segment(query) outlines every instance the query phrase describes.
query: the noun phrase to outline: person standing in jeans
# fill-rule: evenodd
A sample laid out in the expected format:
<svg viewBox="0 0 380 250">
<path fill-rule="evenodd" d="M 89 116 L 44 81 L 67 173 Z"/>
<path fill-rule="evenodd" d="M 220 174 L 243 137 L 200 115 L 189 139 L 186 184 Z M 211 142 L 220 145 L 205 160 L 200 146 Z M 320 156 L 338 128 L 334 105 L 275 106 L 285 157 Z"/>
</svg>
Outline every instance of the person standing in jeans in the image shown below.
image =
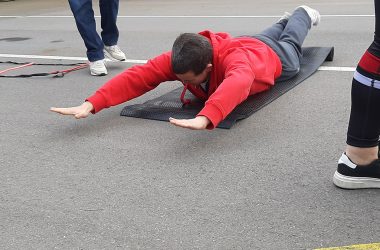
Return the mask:
<svg viewBox="0 0 380 250">
<path fill-rule="evenodd" d="M 362 57 L 358 64 L 352 80 L 351 99 L 351 111 L 347 134 L 347 145 L 345 151 L 340 158 L 338 162 L 338 167 L 333 177 L 333 181 L 336 186 L 347 189 L 374 188 L 380 188 L 380 160 L 378 159 L 380 126 L 380 1 L 375 0 L 375 33 L 374 40 Z"/>
<path fill-rule="evenodd" d="M 119 5 L 119 0 L 99 0 L 99 4 L 101 16 L 101 25 L 102 31 L 100 37 L 96 30 L 96 25 L 93 8 L 92 7 L 92 0 L 69 0 L 70 7 L 73 13 L 77 27 L 87 49 L 87 57 L 90 62 L 90 69 L 91 75 L 102 76 L 107 75 L 107 71 L 105 63 L 105 55 L 111 59 L 122 61 L 126 59 L 125 55 L 117 45 L 119 33 L 116 23 Z"/>
</svg>

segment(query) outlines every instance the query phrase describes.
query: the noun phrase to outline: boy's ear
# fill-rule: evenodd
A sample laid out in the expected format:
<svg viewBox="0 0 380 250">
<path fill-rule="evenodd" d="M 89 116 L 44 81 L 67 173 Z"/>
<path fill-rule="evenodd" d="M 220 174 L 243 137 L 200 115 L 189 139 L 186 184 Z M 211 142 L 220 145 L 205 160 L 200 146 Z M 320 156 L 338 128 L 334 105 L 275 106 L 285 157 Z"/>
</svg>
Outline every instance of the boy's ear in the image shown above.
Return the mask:
<svg viewBox="0 0 380 250">
<path fill-rule="evenodd" d="M 212 70 L 213 66 L 210 62 L 209 64 L 207 64 L 206 68 L 207 72 L 213 71 Z"/>
</svg>

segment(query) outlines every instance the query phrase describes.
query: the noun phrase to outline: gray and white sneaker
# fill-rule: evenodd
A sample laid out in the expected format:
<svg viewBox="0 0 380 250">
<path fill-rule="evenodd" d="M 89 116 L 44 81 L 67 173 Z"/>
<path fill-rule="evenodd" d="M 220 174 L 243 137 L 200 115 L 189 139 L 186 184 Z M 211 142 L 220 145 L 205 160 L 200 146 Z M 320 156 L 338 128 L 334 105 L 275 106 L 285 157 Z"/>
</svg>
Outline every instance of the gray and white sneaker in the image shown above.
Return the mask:
<svg viewBox="0 0 380 250">
<path fill-rule="evenodd" d="M 98 60 L 93 62 L 90 62 L 90 69 L 91 75 L 98 76 L 104 76 L 108 74 L 105 63 L 105 61 L 103 58 L 102 60 Z"/>
<path fill-rule="evenodd" d="M 309 16 L 311 20 L 311 22 L 313 26 L 317 26 L 320 23 L 321 19 L 320 13 L 317 10 L 313 9 L 312 8 L 305 5 L 303 5 L 298 7 L 295 9 L 302 8 L 306 11 Z"/>
<path fill-rule="evenodd" d="M 286 12 L 284 14 L 277 22 L 278 23 L 282 22 L 284 20 L 288 20 L 290 18 L 291 14 L 292 13 Z"/>
<path fill-rule="evenodd" d="M 126 59 L 125 53 L 116 45 L 112 45 L 114 46 L 104 46 L 104 52 L 107 58 L 114 59 L 120 61 L 125 61 Z"/>
</svg>

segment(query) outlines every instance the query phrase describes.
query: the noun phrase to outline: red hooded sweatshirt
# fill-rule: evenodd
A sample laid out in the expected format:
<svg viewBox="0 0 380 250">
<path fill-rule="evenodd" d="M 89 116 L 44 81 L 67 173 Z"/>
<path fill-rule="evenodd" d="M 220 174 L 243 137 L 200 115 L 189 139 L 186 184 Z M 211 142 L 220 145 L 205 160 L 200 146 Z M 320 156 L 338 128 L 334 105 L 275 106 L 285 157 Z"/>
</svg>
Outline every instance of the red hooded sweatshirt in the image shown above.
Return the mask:
<svg viewBox="0 0 380 250">
<path fill-rule="evenodd" d="M 213 67 L 210 73 L 208 93 L 198 86 L 184 83 L 191 92 L 197 97 L 205 101 L 205 107 L 199 112 L 197 116 L 206 116 L 211 122 L 207 128 L 212 129 L 216 127 L 237 105 L 246 100 L 248 96 L 268 89 L 274 84 L 274 80 L 281 75 L 282 68 L 281 63 L 278 57 L 271 48 L 259 40 L 251 37 L 244 37 L 232 38 L 228 33 L 213 33 L 207 30 L 199 33 L 199 34 L 209 39 L 213 48 Z M 94 108 L 93 113 L 96 113 L 105 108 L 119 104 L 137 97 L 153 89 L 163 82 L 170 81 L 179 80 L 172 70 L 171 63 L 171 52 L 166 52 L 150 60 L 145 65 L 136 65 L 126 70 L 109 81 L 99 89 L 90 97 L 86 99 L 93 104 Z"/>
</svg>

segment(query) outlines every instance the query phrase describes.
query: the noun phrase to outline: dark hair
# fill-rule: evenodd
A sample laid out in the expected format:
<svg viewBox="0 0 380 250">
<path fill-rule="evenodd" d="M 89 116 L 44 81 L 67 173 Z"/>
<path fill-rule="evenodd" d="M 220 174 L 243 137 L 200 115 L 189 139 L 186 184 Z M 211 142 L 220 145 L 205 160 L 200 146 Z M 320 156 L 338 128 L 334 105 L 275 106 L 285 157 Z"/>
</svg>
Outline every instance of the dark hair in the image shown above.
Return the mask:
<svg viewBox="0 0 380 250">
<path fill-rule="evenodd" d="M 171 57 L 171 62 L 172 68 L 175 74 L 183 74 L 192 71 L 196 75 L 200 74 L 204 70 L 208 64 L 212 62 L 213 52 L 212 47 L 208 39 L 201 35 L 194 33 L 184 33 L 177 37 L 173 45 Z"/>
</svg>

